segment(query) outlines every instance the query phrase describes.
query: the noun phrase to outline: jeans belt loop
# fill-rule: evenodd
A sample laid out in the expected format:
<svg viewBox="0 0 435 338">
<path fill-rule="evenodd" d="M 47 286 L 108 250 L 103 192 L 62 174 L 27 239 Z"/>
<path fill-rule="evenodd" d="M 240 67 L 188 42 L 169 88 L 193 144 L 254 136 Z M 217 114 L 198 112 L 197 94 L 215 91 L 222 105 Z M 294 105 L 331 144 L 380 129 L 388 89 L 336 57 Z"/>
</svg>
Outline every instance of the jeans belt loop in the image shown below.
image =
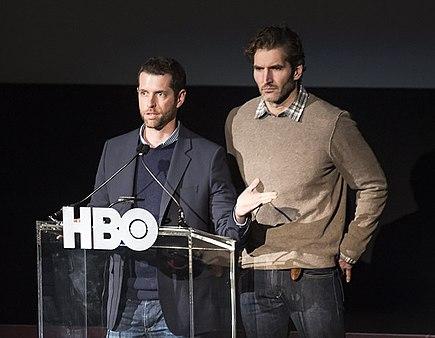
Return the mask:
<svg viewBox="0 0 435 338">
<path fill-rule="evenodd" d="M 289 272 L 290 276 L 290 277 L 293 281 L 297 281 L 299 278 L 301 274 L 302 270 L 301 268 L 291 268 Z"/>
</svg>

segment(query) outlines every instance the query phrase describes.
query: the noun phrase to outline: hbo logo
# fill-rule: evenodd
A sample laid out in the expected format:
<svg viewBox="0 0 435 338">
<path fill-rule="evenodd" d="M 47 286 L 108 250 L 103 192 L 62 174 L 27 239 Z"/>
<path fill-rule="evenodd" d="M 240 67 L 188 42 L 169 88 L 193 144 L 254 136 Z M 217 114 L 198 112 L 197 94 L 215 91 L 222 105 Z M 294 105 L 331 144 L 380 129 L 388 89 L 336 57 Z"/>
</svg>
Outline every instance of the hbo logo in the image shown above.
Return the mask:
<svg viewBox="0 0 435 338">
<path fill-rule="evenodd" d="M 75 248 L 75 234 L 80 234 L 80 249 L 99 249 L 112 250 L 118 247 L 122 242 L 129 248 L 133 250 L 140 251 L 146 250 L 152 246 L 156 240 L 158 235 L 158 226 L 156 221 L 152 214 L 145 209 L 135 208 L 128 211 L 121 217 L 117 210 L 110 208 L 94 208 L 84 207 L 80 208 L 80 219 L 74 219 L 74 211 L 72 207 L 63 207 L 63 228 L 64 248 Z"/>
</svg>

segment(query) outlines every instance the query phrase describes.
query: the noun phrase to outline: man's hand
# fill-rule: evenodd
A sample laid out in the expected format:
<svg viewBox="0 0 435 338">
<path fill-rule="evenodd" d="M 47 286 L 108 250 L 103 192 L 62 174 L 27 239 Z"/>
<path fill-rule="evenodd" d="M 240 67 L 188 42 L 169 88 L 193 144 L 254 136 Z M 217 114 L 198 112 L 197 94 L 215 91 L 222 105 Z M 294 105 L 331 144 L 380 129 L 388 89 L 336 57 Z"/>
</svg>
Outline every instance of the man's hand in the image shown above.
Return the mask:
<svg viewBox="0 0 435 338">
<path fill-rule="evenodd" d="M 255 209 L 263 204 L 269 203 L 278 196 L 277 192 L 267 192 L 261 193 L 256 190 L 256 188 L 260 182 L 259 178 L 255 178 L 252 182 L 240 195 L 237 200 L 235 208 L 235 216 L 238 223 L 244 223 L 247 215 Z"/>
<path fill-rule="evenodd" d="M 338 262 L 340 267 L 342 271 L 344 276 L 345 276 L 346 281 L 348 284 L 351 280 L 351 273 L 352 265 L 344 260 L 340 258 Z"/>
</svg>

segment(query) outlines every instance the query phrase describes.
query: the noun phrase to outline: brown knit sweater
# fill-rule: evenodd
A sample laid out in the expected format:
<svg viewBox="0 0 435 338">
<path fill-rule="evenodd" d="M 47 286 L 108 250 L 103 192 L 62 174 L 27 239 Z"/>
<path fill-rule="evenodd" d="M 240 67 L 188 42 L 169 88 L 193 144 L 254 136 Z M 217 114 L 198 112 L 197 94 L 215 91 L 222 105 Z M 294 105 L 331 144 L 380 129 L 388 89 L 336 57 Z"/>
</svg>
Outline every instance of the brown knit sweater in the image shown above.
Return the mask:
<svg viewBox="0 0 435 338">
<path fill-rule="evenodd" d="M 243 180 L 248 184 L 256 177 L 260 178 L 262 184 L 259 191 L 278 191 L 278 198 L 271 203 L 263 206 L 255 213 L 246 250 L 242 253 L 242 266 L 263 269 L 277 268 L 282 269 L 294 267 L 317 268 L 334 266 L 339 252 L 356 261 L 360 257 L 370 239 L 386 201 L 387 187 L 384 175 L 373 153 L 361 135 L 349 114 L 310 94 L 300 122 L 296 122 L 287 117 L 268 117 L 261 119 L 253 118 L 260 99 L 256 98 L 231 111 L 226 121 L 226 137 L 228 151 L 236 158 Z M 355 217 L 349 225 L 348 232 L 344 235 L 346 203 L 346 183 L 357 192 L 357 205 Z"/>
</svg>

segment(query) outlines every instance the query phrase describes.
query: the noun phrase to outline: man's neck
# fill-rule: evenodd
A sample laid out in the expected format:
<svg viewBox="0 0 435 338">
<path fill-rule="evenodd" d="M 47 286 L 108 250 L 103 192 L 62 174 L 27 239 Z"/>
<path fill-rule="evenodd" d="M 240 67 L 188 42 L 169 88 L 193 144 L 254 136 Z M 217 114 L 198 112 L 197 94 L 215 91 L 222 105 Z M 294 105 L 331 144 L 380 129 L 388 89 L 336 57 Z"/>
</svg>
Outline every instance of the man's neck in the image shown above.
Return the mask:
<svg viewBox="0 0 435 338">
<path fill-rule="evenodd" d="M 289 95 L 284 101 L 280 103 L 276 103 L 265 101 L 268 110 L 272 115 L 277 116 L 285 110 L 291 106 L 291 105 L 297 98 L 299 90 L 298 86 L 296 86 L 293 90 Z"/>
<path fill-rule="evenodd" d="M 174 119 L 167 124 L 161 129 L 160 130 L 153 128 L 149 128 L 145 126 L 143 134 L 143 136 L 147 143 L 149 144 L 151 148 L 154 148 L 158 146 L 167 140 L 175 130 L 177 125 L 176 120 Z"/>
</svg>

